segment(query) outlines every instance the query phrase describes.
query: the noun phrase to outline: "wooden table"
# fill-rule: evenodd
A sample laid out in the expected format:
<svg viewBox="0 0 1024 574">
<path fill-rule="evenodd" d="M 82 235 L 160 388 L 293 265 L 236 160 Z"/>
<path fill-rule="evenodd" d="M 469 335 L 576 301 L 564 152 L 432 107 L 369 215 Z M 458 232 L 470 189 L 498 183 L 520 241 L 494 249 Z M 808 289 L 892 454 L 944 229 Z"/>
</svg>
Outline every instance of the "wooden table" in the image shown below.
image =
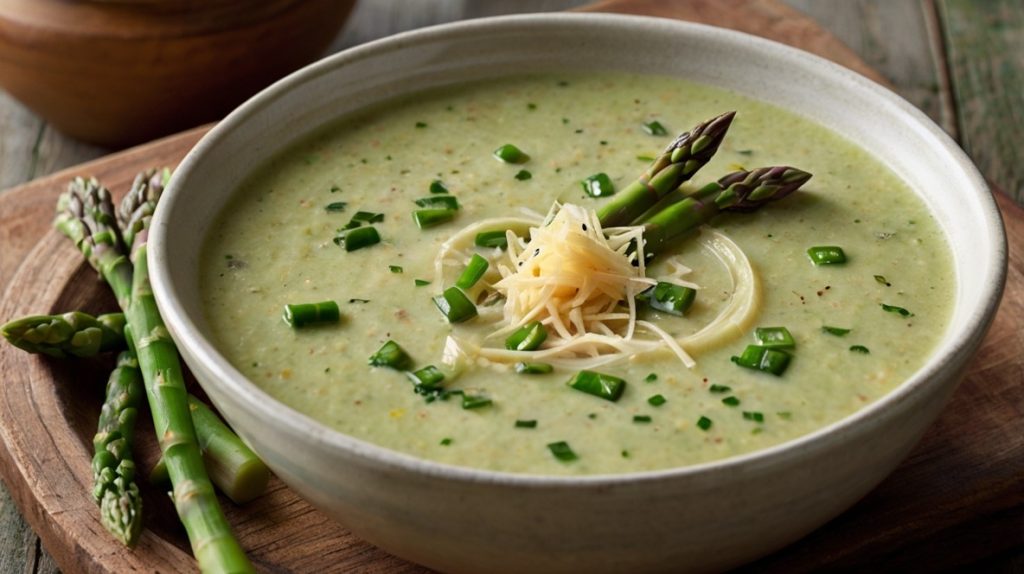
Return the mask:
<svg viewBox="0 0 1024 574">
<path fill-rule="evenodd" d="M 1024 3 L 1019 0 L 785 0 L 788 4 L 809 14 L 842 40 L 891 82 L 896 91 L 926 112 L 964 146 L 984 173 L 1018 202 L 1024 203 L 1024 162 L 1019 161 L 1024 129 Z M 374 0 L 362 2 L 332 47 L 333 51 L 403 30 L 460 19 L 508 13 L 561 10 L 585 4 L 586 0 Z M 56 131 L 4 93 L 0 91 L 0 190 L 115 151 L 71 140 Z M 0 485 L 0 572 L 57 572 L 57 568 L 12 503 L 6 490 Z M 976 561 L 978 570 L 1013 572 L 1024 571 L 1024 547 Z M 1024 531 L 1024 515 L 1007 519 L 1008 527 Z"/>
</svg>

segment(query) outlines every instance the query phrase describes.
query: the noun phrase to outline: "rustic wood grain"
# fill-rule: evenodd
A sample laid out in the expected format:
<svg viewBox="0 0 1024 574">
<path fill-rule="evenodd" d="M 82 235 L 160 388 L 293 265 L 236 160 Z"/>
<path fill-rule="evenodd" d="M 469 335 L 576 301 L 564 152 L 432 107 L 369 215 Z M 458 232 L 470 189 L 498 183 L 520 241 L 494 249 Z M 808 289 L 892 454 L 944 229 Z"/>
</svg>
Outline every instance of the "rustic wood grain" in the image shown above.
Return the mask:
<svg viewBox="0 0 1024 574">
<path fill-rule="evenodd" d="M 1011 236 L 1011 270 L 1008 296 L 972 371 L 935 427 L 897 472 L 849 512 L 801 542 L 752 566 L 750 570 L 782 572 L 879 569 L 912 570 L 988 564 L 1024 545 L 1024 502 L 1018 485 L 1024 481 L 1024 453 L 1019 442 L 1006 439 L 1024 436 L 1023 367 L 1017 355 L 1024 344 L 1016 327 L 1024 317 L 1024 262 L 1018 248 L 1024 247 L 1024 214 L 1001 200 Z M 40 449 L 36 442 L 21 442 L 23 461 L 0 449 L 0 470 L 14 486 L 14 496 L 68 571 L 122 572 L 131 569 L 176 571 L 193 568 L 183 535 L 164 496 L 146 490 L 149 521 L 143 547 L 133 553 L 124 552 L 100 530 L 90 501 L 84 497 L 88 475 L 88 449 L 105 373 L 103 364 L 72 374 L 66 366 L 16 353 L 5 347 L 0 356 L 0 437 L 9 446 L 13 437 L 3 421 L 16 414 L 36 423 L 34 431 L 50 449 Z M 60 236 L 44 234 L 56 195 L 70 174 L 64 173 L 0 194 L 0 286 L 10 281 L 14 265 L 27 260 L 0 305 L 0 318 L 11 312 L 84 305 L 96 309 L 112 304 L 102 287 Z M 259 567 L 265 571 L 331 571 L 406 572 L 419 570 L 353 538 L 276 482 L 268 497 L 241 510 L 226 503 L 228 514 Z M 199 129 L 83 166 L 75 172 L 94 173 L 116 189 L 123 190 L 135 172 L 147 166 L 175 163 L 204 131 Z M 831 54 L 842 63 L 871 72 L 850 52 L 818 28 L 793 32 L 795 18 L 808 25 L 800 15 L 783 7 L 766 21 L 767 28 L 811 50 Z M 680 0 L 674 3 L 634 0 L 654 10 L 681 12 L 690 17 L 724 17 L 708 7 L 712 1 Z M 28 533 L 21 562 L 0 562 L 0 571 L 38 571 L 53 567 L 37 551 Z M 761 18 L 772 2 L 758 0 L 734 17 L 748 26 L 751 12 Z M 25 489 L 27 481 L 54 481 L 56 471 L 62 478 L 61 488 Z M 139 462 L 144 469 L 156 458 L 154 443 L 144 444 Z M 735 10 L 741 2 L 714 3 L 723 11 Z M 453 12 L 428 13 L 429 18 L 448 18 Z M 52 385 L 53 380 L 76 380 L 76 385 Z M 5 507 L 0 499 L 0 525 Z"/>
<path fill-rule="evenodd" d="M 1021 159 L 1021 135 L 1024 131 L 1024 4 L 1019 0 L 937 0 L 945 30 L 945 39 L 953 90 L 958 103 L 961 144 L 987 176 L 1001 186 L 1020 203 L 1024 201 L 1024 163 Z"/>
</svg>

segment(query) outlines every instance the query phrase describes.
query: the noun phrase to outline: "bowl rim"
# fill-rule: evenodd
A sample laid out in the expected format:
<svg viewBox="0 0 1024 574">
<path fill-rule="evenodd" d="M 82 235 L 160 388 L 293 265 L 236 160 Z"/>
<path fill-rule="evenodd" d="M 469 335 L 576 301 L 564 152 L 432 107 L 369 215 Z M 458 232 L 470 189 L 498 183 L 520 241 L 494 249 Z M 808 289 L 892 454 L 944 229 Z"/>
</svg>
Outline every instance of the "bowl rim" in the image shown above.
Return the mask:
<svg viewBox="0 0 1024 574">
<path fill-rule="evenodd" d="M 622 473 L 562 476 L 487 470 L 438 462 L 397 451 L 342 433 L 278 401 L 249 380 L 221 355 L 185 311 L 168 268 L 169 207 L 156 212 L 150 236 L 149 258 L 154 295 L 177 344 L 202 361 L 223 392 L 229 393 L 247 415 L 274 421 L 332 451 L 363 457 L 369 463 L 452 480 L 523 487 L 608 486 L 710 475 L 778 465 L 826 446 L 830 442 L 909 400 L 946 371 L 959 371 L 981 343 L 1001 300 L 1007 269 L 1007 244 L 1000 213 L 986 181 L 960 147 L 923 112 L 892 91 L 840 65 L 810 53 L 765 38 L 703 24 L 645 16 L 570 12 L 501 16 L 448 23 L 405 32 L 353 47 L 315 62 L 283 78 L 246 101 L 202 137 L 177 167 L 161 201 L 170 205 L 178 202 L 178 189 L 199 159 L 235 128 L 291 89 L 372 54 L 438 41 L 451 34 L 486 34 L 488 30 L 505 26 L 582 26 L 595 22 L 635 29 L 666 26 L 681 34 L 711 37 L 739 49 L 762 51 L 838 82 L 845 82 L 895 108 L 912 125 L 926 132 L 973 185 L 966 190 L 978 203 L 987 225 L 984 232 L 995 249 L 986 254 L 988 274 L 984 279 L 984 295 L 965 319 L 962 331 L 971 335 L 956 339 L 945 354 L 933 353 L 917 371 L 888 393 L 851 414 L 804 435 L 759 450 L 697 464 L 662 469 Z"/>
</svg>

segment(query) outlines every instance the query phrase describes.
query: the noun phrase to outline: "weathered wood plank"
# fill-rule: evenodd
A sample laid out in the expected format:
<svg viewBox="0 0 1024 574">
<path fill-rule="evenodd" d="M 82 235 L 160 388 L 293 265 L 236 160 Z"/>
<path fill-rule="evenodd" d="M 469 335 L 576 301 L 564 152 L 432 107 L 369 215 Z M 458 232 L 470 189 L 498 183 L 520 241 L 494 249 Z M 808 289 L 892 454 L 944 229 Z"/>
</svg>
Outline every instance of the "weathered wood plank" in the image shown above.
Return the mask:
<svg viewBox="0 0 1024 574">
<path fill-rule="evenodd" d="M 43 121 L 3 91 L 0 91 L 0 190 L 12 187 L 30 179 L 36 162 L 36 144 L 44 128 Z"/>
<path fill-rule="evenodd" d="M 999 185 L 1019 203 L 1024 202 L 1024 164 L 1021 160 L 1021 146 L 1024 129 L 1024 4 L 1019 0 L 937 0 L 943 27 L 951 78 L 958 111 L 962 145 L 986 176 Z"/>
</svg>

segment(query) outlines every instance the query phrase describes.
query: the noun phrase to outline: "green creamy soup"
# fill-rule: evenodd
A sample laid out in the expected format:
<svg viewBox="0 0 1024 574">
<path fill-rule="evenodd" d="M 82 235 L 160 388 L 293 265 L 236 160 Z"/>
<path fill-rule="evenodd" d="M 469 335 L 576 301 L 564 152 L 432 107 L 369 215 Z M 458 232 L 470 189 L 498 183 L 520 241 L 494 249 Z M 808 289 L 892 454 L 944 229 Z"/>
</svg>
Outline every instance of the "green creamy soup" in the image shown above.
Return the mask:
<svg viewBox="0 0 1024 574">
<path fill-rule="evenodd" d="M 807 119 L 733 93 L 672 78 L 611 74 L 506 79 L 447 88 L 392 102 L 330 126 L 261 167 L 241 187 L 206 238 L 201 277 L 206 317 L 217 345 L 234 366 L 275 399 L 343 433 L 390 449 L 444 463 L 500 471 L 554 475 L 621 473 L 684 466 L 747 453 L 799 437 L 847 416 L 891 391 L 922 365 L 946 329 L 955 292 L 950 254 L 940 229 L 918 196 L 868 152 Z M 466 227 L 490 217 L 523 217 L 522 207 L 543 215 L 557 201 L 595 210 L 606 200 L 587 196 L 580 182 L 600 171 L 621 191 L 680 133 L 729 109 L 738 113 L 716 156 L 683 189 L 692 191 L 739 167 L 794 165 L 814 175 L 800 191 L 751 213 L 720 214 L 710 224 L 742 249 L 761 282 L 760 309 L 747 329 L 716 348 L 695 352 L 692 369 L 664 349 L 625 358 L 592 369 L 625 380 L 625 390 L 615 402 L 567 386 L 579 369 L 557 367 L 549 374 L 518 374 L 512 366 L 470 357 L 451 369 L 441 357 L 448 336 L 479 342 L 498 328 L 482 319 L 491 307 L 480 301 L 481 316 L 452 325 L 432 301 L 463 269 L 446 269 L 443 285 L 435 277 L 434 260 L 442 243 Z M 701 240 L 710 230 L 682 237 L 653 261 L 646 274 L 654 279 L 668 275 L 671 260 L 693 269 L 684 279 L 699 286 L 693 307 L 682 318 L 640 307 L 638 314 L 678 338 L 699 331 L 727 307 L 735 290 L 728 270 Z M 788 367 L 780 376 L 739 366 L 734 361 L 754 340 L 754 327 L 787 327 L 795 342 Z M 442 388 L 466 394 L 417 393 L 407 372 L 368 365 L 368 358 L 391 339 L 412 357 L 411 370 L 433 365 L 445 374 Z M 338 323 L 296 329 L 281 320 L 285 304 L 336 301 L 341 317 Z M 417 199 L 442 196 L 442 184 L 460 205 L 451 220 L 422 230 L 412 221 Z M 359 211 L 373 213 L 380 242 L 350 252 L 333 240 Z M 844 264 L 814 265 L 806 252 L 813 246 L 840 246 L 848 259 Z M 510 143 L 530 157 L 523 163 L 500 162 L 491 152 Z M 494 258 L 501 250 L 479 247 L 477 253 Z M 481 400 L 477 408 L 464 408 L 464 397 Z M 573 457 L 548 446 L 564 442 Z M 504 348 L 504 335 L 486 343 Z"/>
</svg>

